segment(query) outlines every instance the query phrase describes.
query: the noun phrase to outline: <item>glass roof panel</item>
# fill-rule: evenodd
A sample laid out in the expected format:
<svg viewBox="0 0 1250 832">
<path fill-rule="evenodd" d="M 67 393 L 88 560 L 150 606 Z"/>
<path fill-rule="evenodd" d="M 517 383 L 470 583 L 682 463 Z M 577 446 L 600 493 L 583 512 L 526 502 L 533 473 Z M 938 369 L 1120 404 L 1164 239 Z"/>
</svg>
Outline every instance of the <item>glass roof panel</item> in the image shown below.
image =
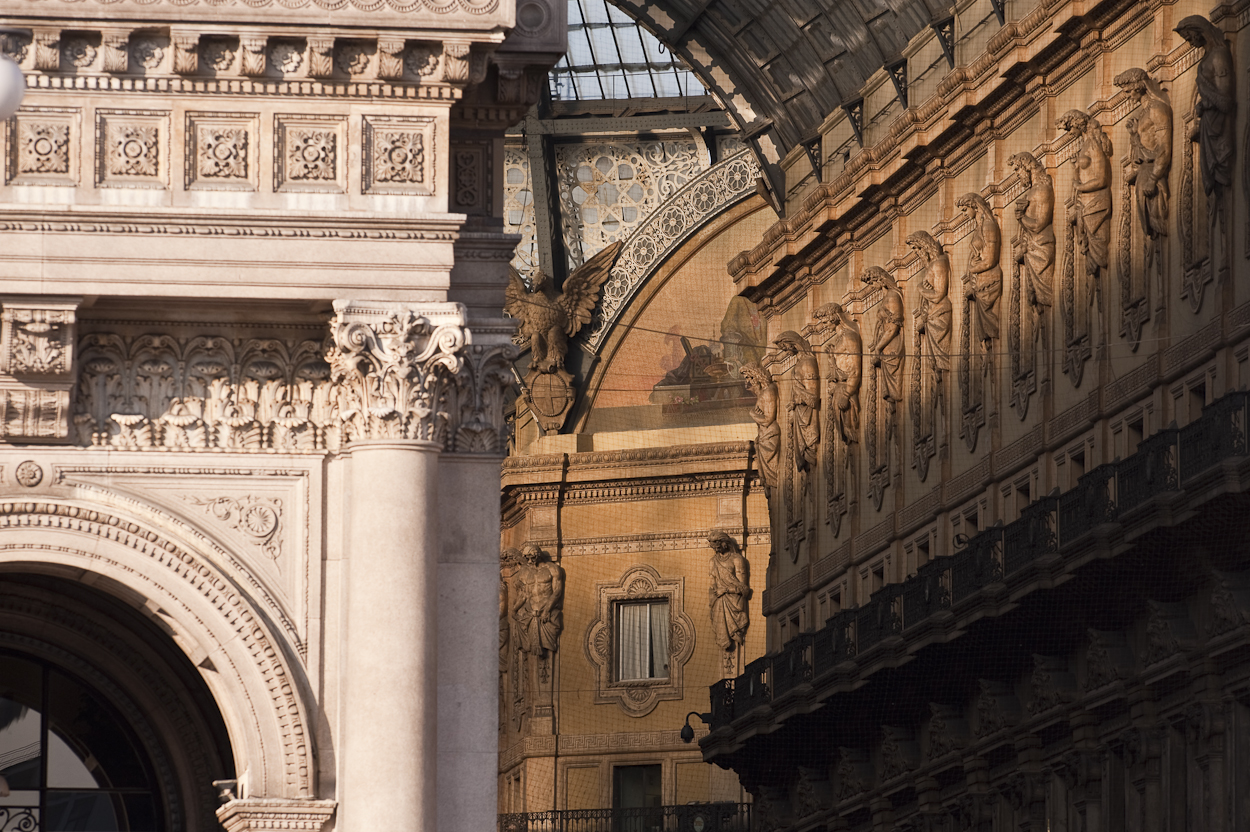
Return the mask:
<svg viewBox="0 0 1250 832">
<path fill-rule="evenodd" d="M 581 100 L 672 97 L 703 94 L 704 90 L 693 74 L 651 34 L 606 0 L 568 0 L 569 30 L 569 49 L 549 76 L 550 93 L 554 100 Z"/>
</svg>

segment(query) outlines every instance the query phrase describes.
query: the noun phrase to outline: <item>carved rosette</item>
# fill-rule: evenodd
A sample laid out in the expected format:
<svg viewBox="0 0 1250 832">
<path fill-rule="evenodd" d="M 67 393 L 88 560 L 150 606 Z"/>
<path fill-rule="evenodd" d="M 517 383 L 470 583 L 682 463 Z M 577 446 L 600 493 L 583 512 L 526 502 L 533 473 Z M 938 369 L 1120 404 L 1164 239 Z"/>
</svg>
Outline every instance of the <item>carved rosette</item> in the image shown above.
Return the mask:
<svg viewBox="0 0 1250 832">
<path fill-rule="evenodd" d="M 416 309 L 390 304 L 368 305 L 336 300 L 336 316 L 331 322 L 331 343 L 327 354 L 346 439 L 420 439 L 445 444 L 451 419 L 446 409 L 449 391 L 463 365 L 461 352 L 467 342 L 463 307 L 458 304 L 432 304 Z"/>
</svg>

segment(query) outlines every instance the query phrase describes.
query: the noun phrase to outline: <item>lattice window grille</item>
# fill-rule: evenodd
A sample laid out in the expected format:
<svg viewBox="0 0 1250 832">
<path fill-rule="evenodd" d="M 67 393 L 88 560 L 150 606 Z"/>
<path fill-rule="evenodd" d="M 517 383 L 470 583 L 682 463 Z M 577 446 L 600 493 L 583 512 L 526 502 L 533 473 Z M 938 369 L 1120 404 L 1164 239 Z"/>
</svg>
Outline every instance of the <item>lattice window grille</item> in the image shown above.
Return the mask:
<svg viewBox="0 0 1250 832">
<path fill-rule="evenodd" d="M 504 224 L 506 232 L 522 235 L 522 239 L 515 251 L 511 264 L 525 276 L 539 268 L 539 263 L 534 202 L 528 156 L 524 147 L 510 147 L 505 149 Z"/>
<path fill-rule="evenodd" d="M 570 270 L 575 268 L 612 242 L 624 239 L 657 208 L 703 168 L 695 142 L 680 141 L 624 142 L 560 145 L 555 148 L 562 231 Z"/>
</svg>

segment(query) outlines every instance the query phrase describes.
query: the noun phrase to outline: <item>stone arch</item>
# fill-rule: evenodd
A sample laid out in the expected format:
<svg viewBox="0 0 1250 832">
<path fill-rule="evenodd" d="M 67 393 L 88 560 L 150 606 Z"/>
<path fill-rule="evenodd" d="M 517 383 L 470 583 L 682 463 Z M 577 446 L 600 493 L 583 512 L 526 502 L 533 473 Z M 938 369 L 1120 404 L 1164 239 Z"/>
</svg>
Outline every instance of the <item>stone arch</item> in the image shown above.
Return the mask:
<svg viewBox="0 0 1250 832">
<path fill-rule="evenodd" d="M 304 698 L 308 687 L 298 660 L 291 656 L 275 626 L 232 577 L 201 550 L 144 517 L 113 507 L 40 494 L 34 499 L 0 498 L 0 571 L 38 573 L 75 577 L 148 612 L 149 617 L 165 630 L 199 670 L 225 720 L 238 771 L 240 797 L 303 799 L 314 796 L 314 748 Z"/>
<path fill-rule="evenodd" d="M 170 829 L 198 832 L 219 829 L 215 811 L 220 802 L 213 781 L 234 778 L 233 755 L 219 711 L 197 671 L 155 621 L 98 586 L 89 586 L 72 575 L 60 576 L 0 573 L 0 650 L 53 667 L 59 673 L 70 674 L 115 710 L 131 731 L 153 774 L 152 782 Z"/>
</svg>

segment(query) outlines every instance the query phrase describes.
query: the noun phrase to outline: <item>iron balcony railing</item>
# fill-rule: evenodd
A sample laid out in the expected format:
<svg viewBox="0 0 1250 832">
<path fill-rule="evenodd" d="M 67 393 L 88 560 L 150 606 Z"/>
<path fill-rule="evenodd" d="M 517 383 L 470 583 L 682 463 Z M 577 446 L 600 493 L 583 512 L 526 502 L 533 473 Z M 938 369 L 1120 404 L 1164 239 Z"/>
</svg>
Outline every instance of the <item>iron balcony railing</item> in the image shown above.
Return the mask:
<svg viewBox="0 0 1250 832">
<path fill-rule="evenodd" d="M 557 810 L 538 812 L 504 814 L 498 815 L 498 832 L 751 832 L 751 803 L 718 802 L 667 806 L 651 808 Z"/>
<path fill-rule="evenodd" d="M 1118 521 L 1122 515 L 1160 496 L 1180 490 L 1225 461 L 1250 455 L 1250 392 L 1237 391 L 1207 406 L 1200 418 L 1184 428 L 1168 427 L 1141 442 L 1133 456 L 1091 469 L 1068 492 L 1047 495 L 1027 506 L 1015 522 L 987 529 L 966 541 L 954 554 L 933 559 L 908 580 L 879 589 L 862 607 L 837 612 L 817 631 L 792 640 L 777 653 L 752 661 L 742 676 L 712 685 L 712 729 L 729 724 L 732 720 L 832 671 L 837 665 L 852 661 L 889 638 L 899 635 L 980 592 L 985 587 L 1008 580 L 1040 560 L 1059 554 L 1101 525 Z"/>
</svg>

